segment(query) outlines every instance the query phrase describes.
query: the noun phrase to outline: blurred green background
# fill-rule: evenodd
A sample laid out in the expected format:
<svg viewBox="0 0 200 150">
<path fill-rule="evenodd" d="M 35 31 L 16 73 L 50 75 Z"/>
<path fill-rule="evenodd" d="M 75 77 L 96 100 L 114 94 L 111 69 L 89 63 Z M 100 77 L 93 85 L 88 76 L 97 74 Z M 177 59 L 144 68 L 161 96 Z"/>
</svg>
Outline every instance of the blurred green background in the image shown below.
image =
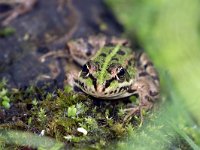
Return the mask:
<svg viewBox="0 0 200 150">
<path fill-rule="evenodd" d="M 165 126 L 164 129 L 154 129 L 159 133 L 151 132 L 149 134 L 149 126 L 153 125 L 148 125 L 140 132 L 138 136 L 133 135 L 134 142 L 132 142 L 132 146 L 138 148 L 148 149 L 151 144 L 154 149 L 171 148 L 169 145 L 177 145 L 174 147 L 182 149 L 182 146 L 183 141 L 190 145 L 190 149 L 199 149 L 200 143 L 200 83 L 200 53 L 199 49 L 200 45 L 200 38 L 199 34 L 200 24 L 200 0 L 175 0 L 173 1 L 165 0 L 106 0 L 107 4 L 111 7 L 117 18 L 125 28 L 125 35 L 132 39 L 135 35 L 140 44 L 150 56 L 158 69 L 160 73 L 162 89 L 161 99 L 170 103 L 168 104 L 164 103 L 163 110 L 164 110 L 156 121 L 159 122 L 156 127 Z M 158 141 L 153 144 L 152 140 L 147 141 L 151 135 L 153 139 L 160 138 L 160 142 Z M 178 139 L 174 138 L 178 135 L 182 141 L 174 144 L 172 143 Z M 148 138 L 144 139 L 144 132 Z M 145 142 L 148 146 L 142 146 Z"/>
</svg>

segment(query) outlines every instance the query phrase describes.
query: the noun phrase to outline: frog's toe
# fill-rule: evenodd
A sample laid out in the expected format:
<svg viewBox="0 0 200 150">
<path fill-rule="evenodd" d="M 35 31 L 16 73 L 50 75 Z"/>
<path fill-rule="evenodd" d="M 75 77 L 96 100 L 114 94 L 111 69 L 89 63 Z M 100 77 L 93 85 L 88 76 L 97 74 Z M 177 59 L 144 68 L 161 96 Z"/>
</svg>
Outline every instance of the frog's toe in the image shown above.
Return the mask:
<svg viewBox="0 0 200 150">
<path fill-rule="evenodd" d="M 125 112 L 127 112 L 127 114 L 123 120 L 124 120 L 124 122 L 131 118 L 135 115 L 136 115 L 136 113 L 140 110 L 138 105 L 137 107 L 135 107 L 124 109 Z"/>
<path fill-rule="evenodd" d="M 141 105 L 130 108 L 124 109 L 125 112 L 127 112 L 127 114 L 124 118 L 123 121 L 125 122 L 132 118 L 134 116 L 140 116 L 140 122 L 139 126 L 141 126 L 143 123 L 144 118 L 143 116 L 143 112 L 144 110 L 147 111 L 150 109 L 151 109 L 153 104 L 149 103 L 147 104 L 143 105 L 145 104 L 139 104 Z"/>
</svg>

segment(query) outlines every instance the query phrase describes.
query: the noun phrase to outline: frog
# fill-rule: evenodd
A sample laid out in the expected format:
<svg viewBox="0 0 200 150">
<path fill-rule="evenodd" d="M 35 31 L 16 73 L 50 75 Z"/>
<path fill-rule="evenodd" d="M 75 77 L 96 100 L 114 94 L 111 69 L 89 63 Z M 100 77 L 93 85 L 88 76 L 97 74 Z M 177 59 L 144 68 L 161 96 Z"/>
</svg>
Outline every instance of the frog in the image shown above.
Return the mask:
<svg viewBox="0 0 200 150">
<path fill-rule="evenodd" d="M 12 9 L 1 14 L 0 17 L 3 18 L 3 21 L 1 21 L 1 25 L 6 26 L 13 20 L 19 16 L 24 14 L 30 11 L 31 11 L 38 1 L 39 0 L 1 0 L 0 2 L 0 6 L 1 4 L 6 5 L 8 5 L 12 7 L 13 5 L 13 9 Z"/>
<path fill-rule="evenodd" d="M 141 119 L 143 119 L 142 110 L 150 110 L 153 106 L 157 99 L 159 99 L 159 87 L 160 85 L 158 73 L 153 64 L 146 53 L 132 48 L 129 40 L 123 38 L 115 37 L 100 36 L 94 35 L 96 36 L 90 36 L 85 38 L 81 38 L 67 42 L 67 48 L 69 51 L 71 58 L 83 68 L 78 72 L 68 73 L 68 82 L 72 87 L 76 87 L 86 94 L 98 99 L 109 100 L 117 100 L 132 96 L 133 95 L 139 98 L 139 105 L 124 110 L 128 112 L 124 119 L 124 121 L 138 113 L 141 115 Z"/>
</svg>

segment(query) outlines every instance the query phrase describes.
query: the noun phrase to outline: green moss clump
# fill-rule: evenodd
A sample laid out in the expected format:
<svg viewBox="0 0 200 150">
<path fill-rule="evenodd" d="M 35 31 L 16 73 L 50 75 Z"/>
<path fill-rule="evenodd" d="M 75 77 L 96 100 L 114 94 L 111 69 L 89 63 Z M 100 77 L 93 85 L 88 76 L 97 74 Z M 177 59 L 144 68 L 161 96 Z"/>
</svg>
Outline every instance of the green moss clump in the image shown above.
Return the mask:
<svg viewBox="0 0 200 150">
<path fill-rule="evenodd" d="M 10 100 L 9 96 L 10 96 L 8 92 L 8 88 L 7 90 L 6 85 L 7 82 L 4 78 L 0 83 L 0 106 L 5 107 L 3 108 L 9 109 L 10 107 Z"/>
<path fill-rule="evenodd" d="M 135 127 L 139 125 L 140 121 L 135 119 L 135 117 L 126 122 L 123 120 L 126 113 L 123 111 L 127 106 L 126 102 L 122 101 L 109 101 L 97 100 L 89 97 L 85 95 L 76 93 L 72 91 L 71 87 L 66 86 L 64 90 L 60 89 L 57 89 L 52 92 L 46 92 L 46 90 L 33 87 L 30 87 L 25 90 L 16 90 L 10 91 L 10 98 L 12 102 L 12 111 L 16 111 L 19 113 L 15 115 L 17 116 L 9 115 L 4 123 L 0 124 L 0 129 L 11 129 L 27 131 L 33 132 L 39 135 L 48 136 L 54 138 L 58 141 L 64 142 L 72 148 L 89 148 L 100 149 L 104 147 L 110 143 L 108 142 L 113 142 L 127 136 Z M 19 118 L 13 122 L 13 117 Z"/>
<path fill-rule="evenodd" d="M 1 28 L 0 31 L 0 37 L 7 37 L 12 35 L 16 32 L 14 28 L 10 27 L 4 27 L 6 28 Z"/>
</svg>

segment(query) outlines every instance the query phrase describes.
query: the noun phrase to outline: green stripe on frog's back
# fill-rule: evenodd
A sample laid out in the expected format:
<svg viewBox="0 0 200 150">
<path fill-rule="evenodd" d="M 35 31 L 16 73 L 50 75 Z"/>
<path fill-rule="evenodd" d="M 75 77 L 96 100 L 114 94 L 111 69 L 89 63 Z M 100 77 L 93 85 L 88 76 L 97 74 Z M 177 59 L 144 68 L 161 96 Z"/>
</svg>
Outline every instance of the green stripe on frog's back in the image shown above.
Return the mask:
<svg viewBox="0 0 200 150">
<path fill-rule="evenodd" d="M 112 59 L 120 49 L 120 47 L 122 46 L 118 45 L 114 47 L 112 46 L 108 46 L 103 48 L 97 52 L 97 54 L 91 59 L 95 62 L 98 63 L 100 68 L 99 68 L 100 70 L 98 74 L 99 78 L 98 77 L 99 84 L 103 84 L 105 76 L 107 75 L 107 69 L 109 65 L 109 64 Z"/>
<path fill-rule="evenodd" d="M 103 48 L 99 51 L 98 52 L 92 59 L 94 62 L 98 63 L 100 68 L 99 67 L 100 72 L 99 70 L 97 77 L 98 75 L 98 80 L 99 84 L 102 84 L 104 81 L 107 75 L 109 75 L 107 71 L 108 67 L 112 64 L 120 64 L 124 67 L 127 67 L 122 65 L 125 65 L 125 61 L 130 57 L 131 53 L 131 49 L 118 45 L 116 46 L 107 46 Z"/>
</svg>

